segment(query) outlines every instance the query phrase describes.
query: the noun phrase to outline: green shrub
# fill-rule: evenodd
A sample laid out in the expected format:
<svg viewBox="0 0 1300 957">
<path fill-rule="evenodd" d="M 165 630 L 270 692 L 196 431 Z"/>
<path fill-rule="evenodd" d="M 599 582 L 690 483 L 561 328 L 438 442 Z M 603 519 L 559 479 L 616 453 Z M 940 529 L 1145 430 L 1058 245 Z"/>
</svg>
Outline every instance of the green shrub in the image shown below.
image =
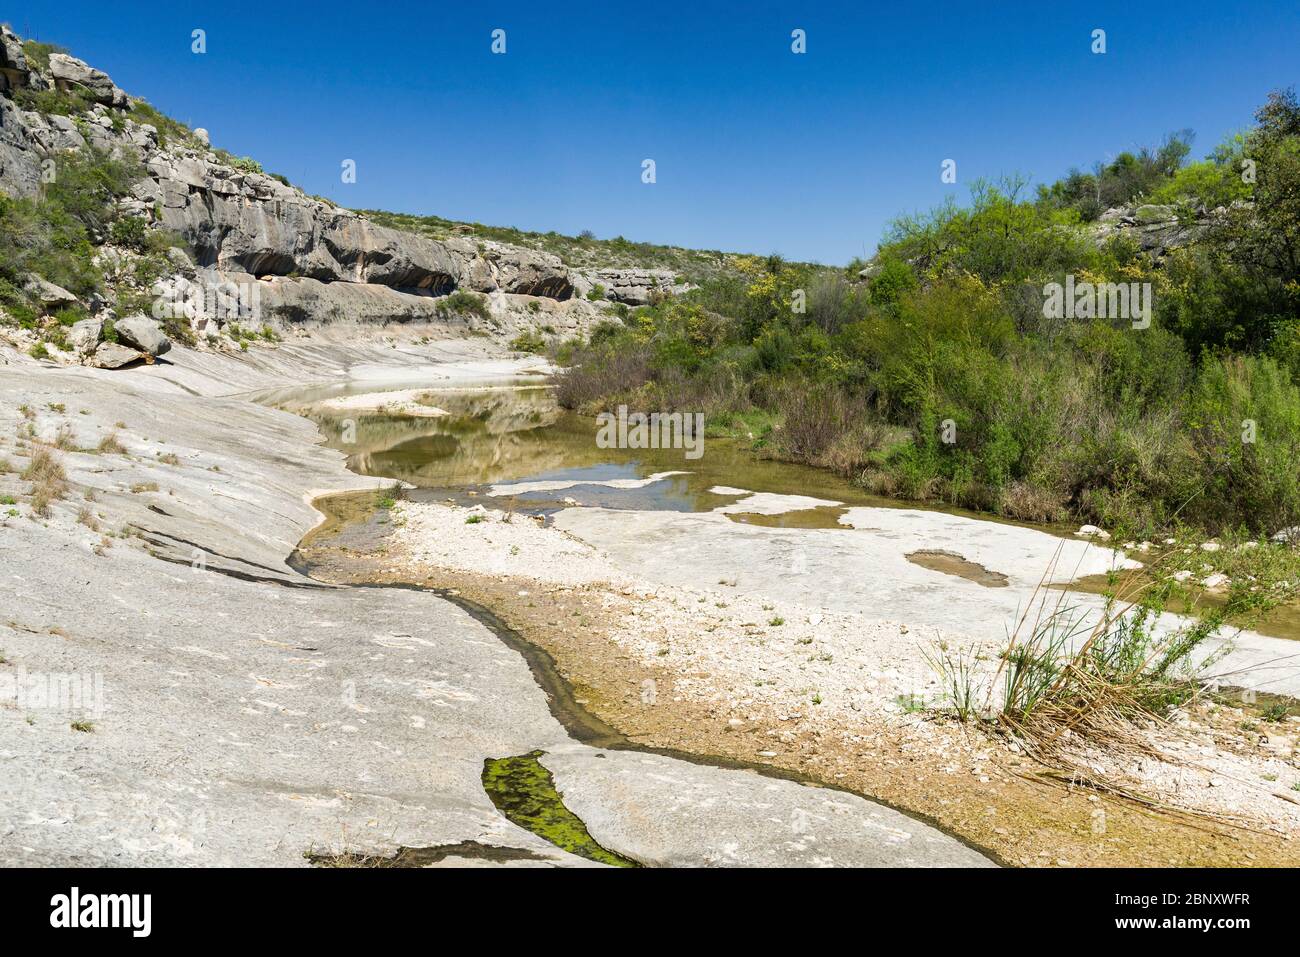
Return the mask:
<svg viewBox="0 0 1300 957">
<path fill-rule="evenodd" d="M 1209 210 L 1229 205 L 1236 200 L 1247 199 L 1252 195 L 1250 185 L 1244 182 L 1239 167 L 1230 159 L 1224 162 L 1209 160 L 1195 162 L 1184 167 L 1147 197 L 1148 201 L 1154 204 L 1197 207 L 1202 206 Z"/>
<path fill-rule="evenodd" d="M 543 354 L 547 348 L 547 341 L 537 332 L 533 330 L 528 330 L 517 335 L 509 344 L 513 350 L 536 354 Z"/>
<path fill-rule="evenodd" d="M 239 171 L 247 173 L 263 173 L 263 168 L 255 159 L 246 156 L 242 157 L 234 155 L 223 149 L 217 149 L 213 151 L 217 157 L 218 161 Z"/>
<path fill-rule="evenodd" d="M 56 201 L 48 199 L 13 198 L 0 194 L 0 278 L 8 284 L 0 289 L 0 296 L 11 311 L 34 308 L 17 289 L 21 288 L 27 273 L 33 272 L 78 295 L 84 295 L 97 289 L 102 279 L 92 263 L 93 250 L 83 224 Z"/>
<path fill-rule="evenodd" d="M 463 290 L 456 290 L 442 298 L 438 304 L 439 314 L 444 317 L 463 316 L 476 316 L 487 319 L 490 314 L 486 298 L 480 294 Z"/>
<path fill-rule="evenodd" d="M 45 43 L 29 39 L 23 42 L 23 52 L 30 66 L 43 71 L 48 71 L 51 54 L 56 53 L 68 54 L 67 49 L 55 44 Z"/>
<path fill-rule="evenodd" d="M 112 243 L 139 251 L 144 250 L 146 238 L 146 225 L 143 219 L 136 217 L 122 217 L 113 222 L 109 232 L 109 237 Z"/>
<path fill-rule="evenodd" d="M 20 109 L 38 112 L 49 115 L 73 116 L 90 111 L 94 101 L 88 90 L 75 85 L 71 89 L 64 91 L 57 89 L 39 90 L 26 87 L 14 90 L 14 99 Z"/>
<path fill-rule="evenodd" d="M 135 160 L 124 155 L 115 155 L 91 146 L 81 150 L 62 154 L 58 159 L 55 180 L 46 186 L 45 195 L 47 199 L 78 220 L 90 230 L 103 230 L 113 217 L 115 200 L 128 195 L 132 187 L 144 174 L 143 168 Z"/>
<path fill-rule="evenodd" d="M 153 126 L 157 132 L 160 147 L 170 143 L 194 145 L 197 141 L 188 126 L 163 114 L 145 100 L 133 98 L 130 107 L 130 115 L 136 122 Z"/>
</svg>

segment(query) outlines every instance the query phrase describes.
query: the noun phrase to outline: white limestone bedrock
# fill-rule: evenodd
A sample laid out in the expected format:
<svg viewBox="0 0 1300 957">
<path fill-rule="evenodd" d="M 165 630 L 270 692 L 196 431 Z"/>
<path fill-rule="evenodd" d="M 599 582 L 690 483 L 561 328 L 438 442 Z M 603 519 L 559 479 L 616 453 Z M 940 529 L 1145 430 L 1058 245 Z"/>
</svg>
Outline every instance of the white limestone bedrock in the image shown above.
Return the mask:
<svg viewBox="0 0 1300 957">
<path fill-rule="evenodd" d="M 568 508 L 554 516 L 554 525 L 603 551 L 619 566 L 657 583 L 698 588 L 711 587 L 722 578 L 734 582 L 737 591 L 833 612 L 855 613 L 906 624 L 915 632 L 918 649 L 940 635 L 1002 645 L 1059 549 L 1060 557 L 1048 581 L 1063 582 L 1105 572 L 1115 563 L 1132 568 L 1132 559 L 1084 540 L 1059 538 L 1039 530 L 926 510 L 852 507 L 839 519 L 846 529 L 771 528 L 735 522 L 720 510 L 702 513 L 628 511 L 597 508 Z M 1244 631 L 1232 637 L 1233 652 L 1213 669 L 1231 684 L 1300 696 L 1300 643 Z M 920 550 L 946 550 L 1008 577 L 1009 587 L 993 588 L 914 564 L 905 555 Z M 1071 592 L 1068 601 L 1077 607 L 1098 610 L 1103 602 L 1099 597 Z M 1161 627 L 1175 627 L 1181 619 L 1165 614 Z"/>
</svg>

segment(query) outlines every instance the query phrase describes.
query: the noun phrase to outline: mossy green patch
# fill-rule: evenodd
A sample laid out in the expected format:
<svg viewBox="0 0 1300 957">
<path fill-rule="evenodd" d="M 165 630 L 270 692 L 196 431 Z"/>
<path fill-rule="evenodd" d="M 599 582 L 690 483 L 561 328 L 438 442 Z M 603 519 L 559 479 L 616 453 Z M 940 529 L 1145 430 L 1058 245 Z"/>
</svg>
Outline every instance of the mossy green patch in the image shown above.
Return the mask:
<svg viewBox="0 0 1300 957">
<path fill-rule="evenodd" d="M 536 750 L 524 755 L 485 760 L 482 778 L 484 788 L 494 804 L 509 820 L 571 853 L 596 862 L 621 867 L 637 867 L 638 863 L 608 850 L 595 841 L 579 818 L 564 805 L 550 772 L 538 760 L 544 752 Z"/>
</svg>

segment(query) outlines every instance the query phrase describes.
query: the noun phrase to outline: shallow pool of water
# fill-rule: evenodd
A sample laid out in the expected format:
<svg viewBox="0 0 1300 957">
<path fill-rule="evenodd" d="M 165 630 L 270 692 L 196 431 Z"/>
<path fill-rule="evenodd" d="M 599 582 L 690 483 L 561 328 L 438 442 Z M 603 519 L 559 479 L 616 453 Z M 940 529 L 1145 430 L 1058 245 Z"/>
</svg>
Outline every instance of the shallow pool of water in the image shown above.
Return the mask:
<svg viewBox="0 0 1300 957">
<path fill-rule="evenodd" d="M 740 502 L 749 492 L 804 496 L 832 503 L 765 514 L 757 510 L 728 512 L 731 521 L 780 529 L 852 530 L 838 522 L 848 506 L 864 506 L 942 511 L 986 522 L 1033 528 L 1059 537 L 1072 538 L 1074 527 L 1018 522 L 953 508 L 895 500 L 869 494 L 826 470 L 764 458 L 744 443 L 722 438 L 706 438 L 702 457 L 688 460 L 683 449 L 600 449 L 595 419 L 560 410 L 546 382 L 536 377 L 444 384 L 421 382 L 348 383 L 277 390 L 257 398 L 316 421 L 328 445 L 346 453 L 348 467 L 359 474 L 400 480 L 415 487 L 408 498 L 462 503 L 478 502 L 528 513 L 545 514 L 576 505 L 643 511 L 705 512 Z M 914 564 L 998 589 L 1007 583 L 1002 571 L 973 564 L 960 554 L 931 551 L 908 556 Z M 437 408 L 447 414 L 411 416 L 383 410 L 381 400 L 372 408 L 330 409 L 330 400 L 402 391 L 422 406 Z M 1276 637 L 1300 638 L 1300 607 L 1276 609 L 1253 629 Z M 1097 580 L 1082 580 L 1069 588 L 1093 594 L 1101 590 Z"/>
<path fill-rule="evenodd" d="M 510 379 L 442 386 L 417 383 L 350 383 L 279 390 L 260 395 L 257 399 L 316 421 L 329 446 L 347 453 L 349 469 L 365 475 L 398 479 L 423 489 L 460 497 L 469 491 L 488 496 L 491 486 L 566 482 L 567 488 L 511 491 L 492 496 L 502 503 L 526 510 L 541 510 L 576 503 L 617 509 L 707 511 L 743 498 L 737 490 L 806 496 L 842 503 L 769 515 L 741 512 L 730 515 L 734 521 L 782 528 L 836 528 L 845 506 L 935 509 L 990 521 L 1003 521 L 986 515 L 870 495 L 829 471 L 763 458 L 744 443 L 724 438 L 706 438 L 703 457 L 688 460 L 683 449 L 604 449 L 597 446 L 595 420 L 559 409 L 550 388 L 536 379 Z M 421 402 L 449 413 L 441 417 L 415 417 L 376 410 L 339 412 L 324 406 L 331 398 L 419 390 Z M 601 483 L 625 483 L 667 472 L 678 473 L 636 488 L 620 488 Z M 1072 529 L 1007 521 L 1063 536 Z"/>
</svg>

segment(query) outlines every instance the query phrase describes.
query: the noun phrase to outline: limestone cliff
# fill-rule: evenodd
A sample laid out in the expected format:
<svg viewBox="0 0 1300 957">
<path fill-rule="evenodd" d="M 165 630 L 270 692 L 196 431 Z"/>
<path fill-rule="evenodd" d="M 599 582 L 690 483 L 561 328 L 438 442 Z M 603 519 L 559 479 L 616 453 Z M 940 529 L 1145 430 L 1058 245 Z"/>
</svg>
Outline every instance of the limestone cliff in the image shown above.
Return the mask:
<svg viewBox="0 0 1300 957">
<path fill-rule="evenodd" d="M 460 235 L 437 240 L 382 225 L 303 191 L 209 145 L 207 134 L 166 120 L 126 94 L 103 72 L 67 54 L 51 53 L 41 66 L 24 54 L 23 42 L 6 27 L 0 33 L 0 190 L 12 196 L 35 197 L 60 152 L 89 148 L 136 159 L 144 172 L 118 211 L 182 238 L 193 262 L 170 281 L 258 281 L 268 319 L 281 322 L 448 323 L 448 313 L 440 298 L 459 290 L 485 294 L 489 314 L 457 317 L 470 332 L 501 336 L 536 328 L 559 335 L 583 330 L 603 315 L 603 300 L 634 304 L 647 302 L 655 291 L 675 288 L 676 277 L 669 271 L 628 269 L 571 271 L 559 257 L 542 251 Z M 84 108 L 61 113 L 34 108 L 36 93 L 72 94 Z M 101 264 L 109 274 L 117 264 L 114 250 L 105 246 Z M 594 287 L 607 289 L 594 303 L 585 298 Z"/>
</svg>

